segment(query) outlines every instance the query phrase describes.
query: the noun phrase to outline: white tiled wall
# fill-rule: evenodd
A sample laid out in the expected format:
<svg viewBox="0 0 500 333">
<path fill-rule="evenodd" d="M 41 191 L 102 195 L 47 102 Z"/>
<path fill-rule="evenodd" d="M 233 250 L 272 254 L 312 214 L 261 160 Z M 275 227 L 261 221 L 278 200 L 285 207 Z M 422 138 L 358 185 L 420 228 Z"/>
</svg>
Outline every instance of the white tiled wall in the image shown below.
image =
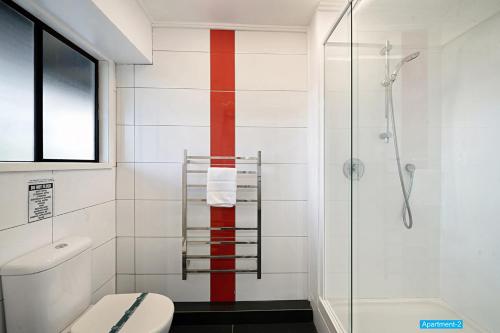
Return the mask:
<svg viewBox="0 0 500 333">
<path fill-rule="evenodd" d="M 210 131 L 209 127 L 166 126 L 136 126 L 135 135 L 135 162 L 182 162 L 184 149 L 188 149 L 188 151 L 194 155 L 198 155 L 203 154 L 209 150 L 209 143 L 206 139 L 209 135 Z M 129 135 L 133 140 L 133 134 Z"/>
<path fill-rule="evenodd" d="M 440 90 L 440 76 L 434 76 L 440 69 L 439 53 L 423 44 L 420 57 L 403 68 L 393 88 L 395 115 L 404 176 L 408 177 L 404 169 L 406 162 L 417 165 L 411 201 L 415 223 L 411 232 L 404 227 L 401 216 L 403 201 L 396 164 L 395 152 L 392 139 L 388 144 L 378 137 L 385 129 L 385 92 L 380 82 L 384 77 L 384 58 L 379 55 L 380 48 L 361 44 L 353 61 L 354 71 L 352 147 L 354 156 L 362 160 L 365 166 L 365 172 L 361 180 L 353 182 L 353 223 L 353 286 L 355 298 L 400 298 L 439 297 L 439 233 L 441 194 L 441 167 L 439 159 L 441 144 L 439 124 L 430 119 L 439 119 L 440 105 L 433 100 L 433 93 Z M 350 65 L 343 47 L 327 47 L 325 106 L 325 171 L 326 295 L 329 299 L 340 301 L 348 297 L 350 234 L 351 216 L 345 208 L 350 199 L 350 181 L 342 174 L 342 166 L 350 157 L 351 144 Z M 415 45 L 412 34 L 401 33 L 390 38 L 395 45 L 391 55 L 398 57 L 413 52 L 404 45 Z M 382 45 L 389 36 L 387 32 L 368 32 L 372 45 Z M 364 31 L 357 36 L 359 41 L 366 37 Z M 391 60 L 391 67 L 396 62 Z"/>
<path fill-rule="evenodd" d="M 115 226 L 115 168 L 99 170 L 0 173 L 0 210 L 2 214 L 0 221 L 0 266 L 19 256 L 65 237 L 77 235 L 90 237 L 93 241 L 92 248 L 93 267 L 92 272 L 92 301 L 95 302 L 105 295 L 115 292 L 115 239 L 116 235 Z M 27 183 L 30 179 L 54 178 L 55 182 L 54 191 L 54 217 L 32 223 L 27 224 Z M 2 297 L 0 292 L 0 332 L 3 332 L 3 306 Z"/>
<path fill-rule="evenodd" d="M 440 106 L 432 104 L 431 92 L 439 88 L 439 76 L 429 77 L 439 71 L 439 53 L 422 44 L 420 57 L 404 68 L 394 86 L 394 108 L 397 125 L 397 132 L 404 177 L 408 185 L 408 175 L 404 170 L 405 163 L 412 163 L 416 165 L 411 202 L 414 221 L 413 229 L 409 231 L 404 227 L 401 215 L 403 201 L 393 141 L 388 144 L 378 137 L 384 130 L 384 91 L 379 82 L 384 76 L 384 58 L 362 57 L 358 58 L 357 99 L 354 103 L 356 113 L 354 146 L 357 156 L 365 162 L 366 172 L 361 181 L 354 183 L 354 220 L 355 294 L 360 298 L 433 298 L 439 296 L 439 232 L 441 193 L 440 177 L 441 173 L 440 161 L 435 158 L 440 152 L 440 137 L 431 137 L 435 129 L 428 119 L 433 114 L 440 112 Z M 418 34 L 402 33 L 393 52 L 402 56 L 414 52 L 405 45 L 415 45 L 415 39 L 426 37 Z M 387 36 L 379 34 L 381 44 Z M 370 51 L 377 55 L 378 49 Z"/>
<path fill-rule="evenodd" d="M 118 99 L 118 124 L 117 211 L 118 291 L 155 291 L 163 293 L 177 301 L 209 301 L 209 275 L 190 275 L 187 281 L 181 280 L 181 164 L 184 148 L 195 154 L 208 155 L 210 147 L 210 35 L 207 29 L 154 28 L 154 65 L 119 66 Z M 236 145 L 237 155 L 255 155 L 260 148 L 263 155 L 263 279 L 257 281 L 254 275 L 237 277 L 236 300 L 281 299 L 298 299 L 307 297 L 307 228 L 306 221 L 307 189 L 307 133 L 307 50 L 306 35 L 302 33 L 280 33 L 237 31 L 236 36 Z M 209 226 L 209 208 L 201 205 L 193 205 L 190 209 L 190 224 Z M 256 221 L 255 208 L 241 205 L 237 209 L 237 225 L 251 225 Z"/>
<path fill-rule="evenodd" d="M 498 301 L 500 293 L 500 263 L 498 253 L 500 253 L 498 210 L 500 179 L 497 172 L 500 168 L 500 159 L 498 153 L 500 114 L 500 96 L 497 91 L 500 84 L 498 73 L 500 66 L 500 51 L 497 34 L 500 28 L 500 14 L 497 14 L 444 46 L 442 56 L 442 81 L 443 97 L 442 101 L 443 121 L 442 146 L 443 180 L 443 206 L 441 228 L 440 286 L 442 299 L 462 314 L 467 316 L 483 327 L 484 331 L 497 331 L 500 326 L 500 305 Z"/>
<path fill-rule="evenodd" d="M 307 93 L 299 91 L 236 91 L 236 103 L 238 111 L 236 114 L 236 126 L 241 127 L 256 127 L 277 128 L 281 127 L 296 128 L 302 128 L 307 126 Z"/>
<path fill-rule="evenodd" d="M 185 89 L 135 89 L 135 125 L 195 126 L 210 126 L 210 94 L 208 90 Z M 133 124 L 133 101 L 132 104 L 132 122 L 123 124 Z M 122 111 L 128 114 L 130 105 Z"/>
<path fill-rule="evenodd" d="M 264 277 L 260 280 L 255 279 L 252 275 L 239 275 L 236 279 L 236 293 L 240 301 L 249 301 L 257 299 L 262 300 L 291 299 L 307 299 L 307 273 L 270 273 L 268 274 L 264 274 Z"/>
<path fill-rule="evenodd" d="M 307 55 L 306 39 L 304 34 L 297 33 L 277 32 L 273 32 L 271 35 L 269 32 L 249 31 L 238 31 L 235 37 L 236 39 L 237 53 L 244 54 L 244 53 L 253 54 L 270 54 L 293 55 Z"/>
<path fill-rule="evenodd" d="M 208 52 L 182 52 L 160 51 L 154 51 L 153 65 L 139 65 L 135 66 L 135 87 L 140 88 L 175 88 L 198 89 L 208 89 L 210 86 L 210 56 Z"/>
<path fill-rule="evenodd" d="M 256 90 L 307 91 L 307 55 L 302 55 L 249 53 L 236 53 L 236 90 Z"/>
<path fill-rule="evenodd" d="M 500 14 L 498 13 L 436 49 L 415 42 L 426 40 L 426 34 L 421 32 L 402 34 L 401 43 L 412 47 L 393 47 L 393 55 L 404 56 L 419 49 L 421 55 L 403 68 L 395 86 L 395 108 L 403 163 L 412 162 L 417 166 L 411 200 L 415 223 L 412 230 L 405 230 L 401 220 L 402 197 L 394 157 L 394 147 L 379 140 L 378 134 L 383 131 L 384 95 L 378 83 L 383 75 L 383 58 L 377 58 L 379 48 L 370 51 L 373 56 L 356 58 L 360 54 L 369 54 L 366 50 L 356 50 L 354 85 L 354 150 L 366 163 L 365 176 L 354 185 L 354 272 L 354 298 L 440 298 L 456 311 L 459 317 L 470 319 L 481 327 L 484 332 L 497 331 L 500 324 L 498 295 L 500 291 L 498 204 L 500 158 L 497 153 L 500 140 L 500 104 L 499 85 L 500 51 L 497 33 L 500 28 Z M 349 74 L 350 64 L 333 56 L 327 59 L 327 79 L 338 83 L 327 86 L 325 108 L 331 117 L 326 125 L 326 151 L 329 158 L 326 162 L 326 223 L 333 221 L 334 230 L 326 228 L 326 296 L 335 300 L 349 297 L 349 252 L 349 231 L 350 223 L 348 182 L 341 173 L 341 165 L 349 156 L 350 86 L 342 92 L 342 84 L 350 85 L 350 79 L 342 76 Z M 381 32 L 371 32 L 372 41 L 382 44 L 387 37 Z"/>
</svg>

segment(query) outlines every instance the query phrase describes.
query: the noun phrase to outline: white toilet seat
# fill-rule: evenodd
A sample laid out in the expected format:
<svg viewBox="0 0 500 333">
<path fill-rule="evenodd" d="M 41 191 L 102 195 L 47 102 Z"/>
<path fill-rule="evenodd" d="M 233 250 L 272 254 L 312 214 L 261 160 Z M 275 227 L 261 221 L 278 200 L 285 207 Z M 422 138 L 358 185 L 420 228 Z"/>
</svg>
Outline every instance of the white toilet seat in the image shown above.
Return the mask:
<svg viewBox="0 0 500 333">
<path fill-rule="evenodd" d="M 140 294 L 135 293 L 133 294 L 123 294 L 109 295 L 104 297 L 75 321 L 68 332 L 75 333 L 108 333 L 135 301 Z M 120 330 L 120 333 L 168 333 L 173 318 L 174 310 L 173 302 L 167 297 L 159 294 L 149 293 Z"/>
</svg>

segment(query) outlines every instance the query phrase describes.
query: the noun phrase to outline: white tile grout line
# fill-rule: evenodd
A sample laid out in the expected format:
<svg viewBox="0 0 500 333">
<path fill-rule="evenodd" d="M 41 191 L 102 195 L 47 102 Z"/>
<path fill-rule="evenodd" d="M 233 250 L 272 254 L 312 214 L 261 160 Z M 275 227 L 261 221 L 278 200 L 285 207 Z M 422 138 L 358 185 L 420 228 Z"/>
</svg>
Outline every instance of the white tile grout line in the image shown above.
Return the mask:
<svg viewBox="0 0 500 333">
<path fill-rule="evenodd" d="M 130 90 L 135 89 L 139 90 L 143 89 L 154 90 L 171 90 L 175 91 L 182 90 L 190 91 L 207 92 L 205 93 L 214 92 L 236 92 L 245 93 L 249 92 L 266 93 L 278 93 L 282 92 L 287 93 L 294 93 L 307 94 L 309 90 L 297 89 L 253 89 L 255 88 L 247 89 L 224 90 L 199 87 L 179 86 L 162 86 L 144 85 L 135 87 L 131 86 L 117 86 L 116 89 L 119 90 Z M 338 90 L 328 90 L 331 92 L 342 92 L 344 91 Z M 379 91 L 378 87 L 376 91 Z"/>
<path fill-rule="evenodd" d="M 140 273 L 136 275 L 138 276 L 182 276 L 182 272 L 169 272 L 165 273 Z M 297 272 L 294 271 L 290 272 L 262 272 L 262 275 L 307 275 L 310 274 L 306 271 L 302 272 Z M 207 273 L 200 273 L 196 275 L 198 276 L 207 276 L 209 275 L 208 271 Z M 119 273 L 119 275 L 134 275 L 131 273 Z M 252 275 L 255 273 L 250 273 L 247 275 Z"/>
<path fill-rule="evenodd" d="M 115 182 L 114 186 L 115 188 L 115 218 L 115 294 L 118 290 L 118 211 L 117 188 L 117 163 L 115 163 L 115 169 L 114 167 L 115 174 L 115 178 L 114 176 Z M 115 128 L 115 158 L 117 158 L 117 149 L 118 141 L 117 137 L 118 111 L 119 113 L 118 106 L 119 93 L 118 91 L 116 79 L 117 71 L 117 67 L 115 63 L 115 68 L 114 72 L 115 76 L 115 116 L 116 121 Z M 108 150 L 109 152 L 109 147 Z"/>
<path fill-rule="evenodd" d="M 136 125 L 130 124 L 117 124 L 117 127 L 161 127 L 159 128 L 166 127 L 184 127 L 189 129 L 192 128 L 204 128 L 209 129 L 211 125 L 204 125 L 182 124 L 134 124 Z M 258 125 L 236 125 L 235 127 L 236 129 L 240 128 L 259 129 L 308 129 L 308 126 L 280 126 L 266 125 L 262 126 Z"/>
<path fill-rule="evenodd" d="M 185 87 L 172 87 L 150 86 L 126 87 L 116 87 L 120 89 L 132 88 L 136 89 L 167 90 L 193 90 L 197 91 L 216 92 L 233 92 L 237 93 L 242 92 L 279 92 L 302 93 L 308 93 L 308 90 L 296 89 L 247 89 L 223 90 L 213 90 L 209 88 Z"/>
<path fill-rule="evenodd" d="M 116 199 L 116 176 L 115 179 L 115 235 L 114 239 L 115 243 L 115 255 L 114 259 L 115 263 L 115 272 L 114 277 L 115 275 L 114 291 L 115 295 L 117 293 L 118 285 L 117 262 L 118 264 L 118 202 Z"/>
<path fill-rule="evenodd" d="M 167 164 L 171 164 L 182 165 L 183 161 L 137 161 L 135 162 L 117 162 L 117 164 Z M 273 165 L 280 166 L 293 166 L 297 165 L 302 166 L 307 166 L 310 164 L 306 162 L 262 162 L 262 166 L 275 166 Z M 244 163 L 238 165 L 243 166 L 246 164 Z M 249 165 L 251 164 L 249 163 L 245 163 Z"/>
<path fill-rule="evenodd" d="M 139 239 L 182 239 L 182 236 L 159 236 L 155 235 L 157 236 L 134 236 L 134 238 Z M 262 238 L 308 238 L 308 236 L 306 235 L 276 235 L 266 236 L 262 235 Z M 208 232 L 207 233 L 207 235 L 191 236 L 194 238 L 205 238 L 209 237 Z M 242 235 L 239 237 L 247 238 L 256 237 L 256 235 Z M 120 238 L 132 238 L 129 236 L 120 236 Z M 202 230 L 204 231 L 209 231 L 207 230 Z"/>
<path fill-rule="evenodd" d="M 110 282 L 113 278 L 113 276 L 112 276 L 108 279 L 101 285 L 93 291 L 92 290 L 92 294 L 94 294 L 104 287 L 106 284 Z M 115 275 L 115 280 L 116 280 L 116 276 Z M 115 282 L 116 285 L 116 281 Z"/>
<path fill-rule="evenodd" d="M 56 209 L 54 209 L 56 198 L 55 193 L 56 195 L 55 186 L 56 186 L 55 181 L 54 174 L 54 170 L 51 171 L 52 179 L 54 179 L 53 183 L 52 196 L 53 196 L 52 201 L 52 210 L 51 225 L 52 237 L 51 242 L 54 243 L 54 216 L 55 218 L 54 210 Z"/>
<path fill-rule="evenodd" d="M 73 210 L 69 211 L 59 214 L 55 215 L 51 218 L 44 219 L 36 222 L 35 223 L 44 221 L 48 219 L 49 219 L 53 220 L 49 223 L 54 223 L 53 219 L 67 214 L 73 213 L 91 208 L 106 204 L 115 201 L 115 199 L 111 200 L 110 200 L 98 203 L 88 206 L 83 207 Z M 20 227 L 25 226 L 30 224 L 28 223 L 23 223 L 21 224 L 20 224 L 2 229 L 0 229 L 0 232 Z M 53 198 L 55 201 L 55 194 Z M 53 241 L 53 234 L 52 236 L 52 243 Z M 122 200 L 128 200 L 126 199 L 119 199 Z"/>
<path fill-rule="evenodd" d="M 306 56 L 309 54 L 306 52 L 269 52 L 265 52 L 237 51 L 234 55 L 269 55 L 274 56 L 272 55 L 279 56 Z M 168 49 L 164 49 L 158 48 L 160 49 L 153 49 L 153 52 L 178 53 L 185 53 L 205 54 L 210 55 L 210 50 L 182 50 Z M 150 66 L 150 64 L 140 65 L 143 66 Z"/>
<path fill-rule="evenodd" d="M 93 251 L 101 247 L 114 240 L 117 237 L 112 237 L 114 238 L 111 238 L 103 242 L 95 247 L 92 247 L 91 250 Z"/>
<path fill-rule="evenodd" d="M 67 211 L 63 213 L 55 215 L 53 216 L 56 217 L 57 217 L 72 213 L 87 209 L 110 203 L 116 200 L 117 199 L 111 199 L 113 200 L 109 200 L 102 202 L 98 203 L 88 206 L 87 206 L 73 210 Z"/>
<path fill-rule="evenodd" d="M 134 271 L 134 292 L 138 291 L 137 290 L 136 257 L 136 229 L 135 206 L 136 191 L 135 187 L 136 179 L 135 180 L 136 175 L 136 171 L 135 162 L 136 158 L 135 143 L 135 126 L 136 120 L 135 122 L 136 106 L 136 87 L 135 89 L 136 83 L 136 65 L 133 65 L 132 70 L 133 68 L 133 90 L 134 96 L 133 100 L 134 104 L 133 111 L 134 112 L 133 117 L 133 126 L 134 130 L 133 139 L 133 145 L 134 175 L 134 182 L 133 189 L 134 187 L 133 193 L 134 191 L 133 198 L 134 198 L 133 202 L 134 226 L 133 241 Z"/>
</svg>

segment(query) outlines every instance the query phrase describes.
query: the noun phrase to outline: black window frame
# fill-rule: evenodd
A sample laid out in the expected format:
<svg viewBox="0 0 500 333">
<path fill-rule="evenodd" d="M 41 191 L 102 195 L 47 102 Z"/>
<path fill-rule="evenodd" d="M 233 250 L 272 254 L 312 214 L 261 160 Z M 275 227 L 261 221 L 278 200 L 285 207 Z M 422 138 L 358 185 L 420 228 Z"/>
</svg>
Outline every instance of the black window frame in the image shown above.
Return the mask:
<svg viewBox="0 0 500 333">
<path fill-rule="evenodd" d="M 34 62 L 33 66 L 34 72 L 34 147 L 33 162 L 68 162 L 99 163 L 99 77 L 98 60 L 56 31 L 39 19 L 15 3 L 11 0 L 0 0 L 2 2 L 29 20 L 33 22 L 34 32 Z M 94 85 L 95 89 L 94 94 L 95 103 L 94 126 L 94 159 L 47 159 L 43 157 L 43 34 L 45 31 L 55 38 L 94 63 L 95 72 L 94 75 Z"/>
</svg>

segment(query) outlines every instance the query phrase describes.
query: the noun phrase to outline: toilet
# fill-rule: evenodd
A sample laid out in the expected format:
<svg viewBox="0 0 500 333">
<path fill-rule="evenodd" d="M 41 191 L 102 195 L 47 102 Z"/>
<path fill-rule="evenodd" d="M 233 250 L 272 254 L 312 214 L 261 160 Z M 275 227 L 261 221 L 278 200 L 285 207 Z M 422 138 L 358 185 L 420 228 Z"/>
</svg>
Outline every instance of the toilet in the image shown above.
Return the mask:
<svg viewBox="0 0 500 333">
<path fill-rule="evenodd" d="M 151 293 L 118 294 L 105 296 L 94 305 L 91 305 L 91 272 L 92 268 L 91 247 L 91 239 L 84 237 L 70 237 L 39 249 L 15 259 L 3 266 L 0 270 L 4 300 L 5 316 L 8 333 L 91 333 L 111 332 L 114 326 L 121 326 L 114 332 L 127 333 L 168 333 L 175 312 L 173 303 L 167 296 Z M 128 309 L 134 310 L 129 315 L 125 314 Z"/>
</svg>

